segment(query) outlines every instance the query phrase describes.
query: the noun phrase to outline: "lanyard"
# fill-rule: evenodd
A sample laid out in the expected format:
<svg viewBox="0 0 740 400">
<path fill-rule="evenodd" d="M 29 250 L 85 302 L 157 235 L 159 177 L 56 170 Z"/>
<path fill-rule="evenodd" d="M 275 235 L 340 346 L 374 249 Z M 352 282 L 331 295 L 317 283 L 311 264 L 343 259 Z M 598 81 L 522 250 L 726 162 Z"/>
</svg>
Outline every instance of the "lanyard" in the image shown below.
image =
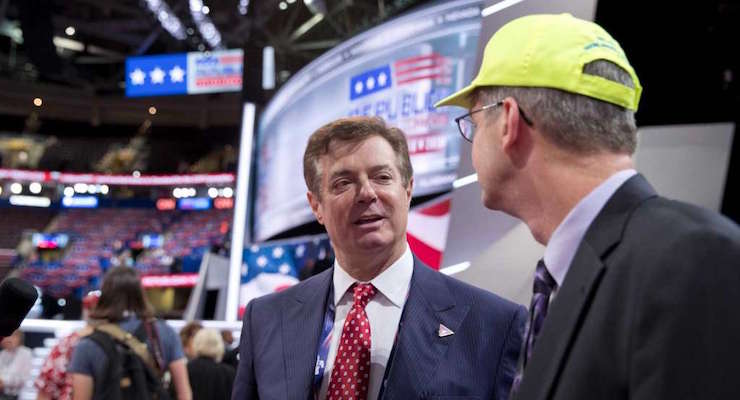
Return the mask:
<svg viewBox="0 0 740 400">
<path fill-rule="evenodd" d="M 334 302 L 334 289 L 333 282 L 330 286 L 320 339 L 318 343 L 316 362 L 314 373 L 313 388 L 313 400 L 319 400 L 319 396 L 322 382 L 324 376 L 327 363 L 329 350 L 331 345 L 336 309 Z M 386 367 L 378 399 L 382 399 L 389 374 L 395 356 L 398 340 L 405 317 L 406 311 L 405 303 L 394 339 L 394 343 Z M 407 301 L 411 291 L 410 288 L 406 295 Z"/>
<path fill-rule="evenodd" d="M 320 390 L 328 359 L 328 355 L 331 343 L 333 329 L 336 309 L 334 302 L 334 294 L 333 284 L 332 284 L 329 292 L 329 296 L 327 300 L 327 305 L 323 321 L 323 325 L 320 338 L 318 345 L 316 362 L 314 374 L 313 389 L 313 399 L 318 400 Z"/>
</svg>

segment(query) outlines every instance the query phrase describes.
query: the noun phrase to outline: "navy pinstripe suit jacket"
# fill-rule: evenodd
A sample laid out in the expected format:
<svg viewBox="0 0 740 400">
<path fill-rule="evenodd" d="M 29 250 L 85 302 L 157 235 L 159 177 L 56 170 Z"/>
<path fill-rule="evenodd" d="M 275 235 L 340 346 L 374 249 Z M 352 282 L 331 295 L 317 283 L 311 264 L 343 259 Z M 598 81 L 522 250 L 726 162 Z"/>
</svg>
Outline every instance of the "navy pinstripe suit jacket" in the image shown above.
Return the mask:
<svg viewBox="0 0 740 400">
<path fill-rule="evenodd" d="M 397 341 L 385 373 L 385 385 L 379 396 L 384 399 L 506 399 L 515 372 L 526 315 L 525 308 L 435 271 L 415 260 L 408 300 L 405 305 Z M 240 361 L 231 400 L 263 399 L 304 400 L 313 398 L 312 387 L 317 347 L 327 300 L 332 282 L 332 268 L 287 290 L 250 301 L 244 314 L 240 348 Z M 440 323 L 449 328 L 455 333 L 445 337 L 438 337 Z"/>
</svg>

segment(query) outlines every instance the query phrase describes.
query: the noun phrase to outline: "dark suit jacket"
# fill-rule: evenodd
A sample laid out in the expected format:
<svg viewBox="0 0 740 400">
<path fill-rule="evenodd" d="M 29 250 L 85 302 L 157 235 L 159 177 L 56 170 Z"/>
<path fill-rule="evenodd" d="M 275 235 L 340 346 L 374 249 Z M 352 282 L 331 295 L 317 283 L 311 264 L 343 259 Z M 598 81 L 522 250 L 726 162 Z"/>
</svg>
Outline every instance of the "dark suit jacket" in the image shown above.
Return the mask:
<svg viewBox="0 0 740 400">
<path fill-rule="evenodd" d="M 525 308 L 432 270 L 415 260 L 408 299 L 405 304 L 396 344 L 386 370 L 387 383 L 381 395 L 385 399 L 445 398 L 440 396 L 467 396 L 471 399 L 506 399 L 516 366 L 526 314 Z M 240 348 L 240 360 L 232 400 L 256 399 L 304 400 L 311 397 L 317 346 L 333 274 L 332 268 L 285 291 L 252 300 L 245 311 Z M 446 337 L 438 337 L 440 322 L 455 333 Z"/>
<path fill-rule="evenodd" d="M 737 308 L 740 303 L 740 231 L 734 223 L 712 212 L 657 196 L 645 179 L 640 174 L 627 181 L 610 199 L 586 232 L 563 283 L 551 306 L 515 399 L 520 400 L 549 399 L 740 399 L 740 381 L 737 364 L 740 359 L 740 315 Z"/>
</svg>

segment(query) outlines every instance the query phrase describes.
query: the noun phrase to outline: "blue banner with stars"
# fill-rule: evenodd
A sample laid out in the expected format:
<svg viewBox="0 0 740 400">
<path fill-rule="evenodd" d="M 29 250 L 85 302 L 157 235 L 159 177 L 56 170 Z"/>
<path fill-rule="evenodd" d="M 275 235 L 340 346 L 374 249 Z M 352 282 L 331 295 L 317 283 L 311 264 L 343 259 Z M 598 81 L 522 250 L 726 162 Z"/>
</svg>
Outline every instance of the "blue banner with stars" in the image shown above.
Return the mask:
<svg viewBox="0 0 740 400">
<path fill-rule="evenodd" d="M 241 49 L 209 52 L 196 52 L 160 55 L 131 57 L 126 59 L 126 97 L 134 97 L 193 94 L 236 91 L 242 90 L 243 53 Z"/>
<path fill-rule="evenodd" d="M 187 94 L 187 53 L 136 57 L 126 58 L 126 96 L 133 97 Z"/>
</svg>

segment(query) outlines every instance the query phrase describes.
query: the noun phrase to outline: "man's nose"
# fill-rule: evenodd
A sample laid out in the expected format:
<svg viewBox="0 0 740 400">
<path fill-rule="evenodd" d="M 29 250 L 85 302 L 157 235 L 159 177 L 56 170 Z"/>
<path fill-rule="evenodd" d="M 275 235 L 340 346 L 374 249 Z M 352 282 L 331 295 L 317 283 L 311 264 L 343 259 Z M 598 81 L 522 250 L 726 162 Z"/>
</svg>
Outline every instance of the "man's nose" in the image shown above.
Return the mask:
<svg viewBox="0 0 740 400">
<path fill-rule="evenodd" d="M 359 192 L 356 200 L 360 203 L 369 203 L 375 201 L 377 198 L 377 194 L 370 180 L 365 179 L 367 180 L 363 180 L 359 186 Z"/>
</svg>

